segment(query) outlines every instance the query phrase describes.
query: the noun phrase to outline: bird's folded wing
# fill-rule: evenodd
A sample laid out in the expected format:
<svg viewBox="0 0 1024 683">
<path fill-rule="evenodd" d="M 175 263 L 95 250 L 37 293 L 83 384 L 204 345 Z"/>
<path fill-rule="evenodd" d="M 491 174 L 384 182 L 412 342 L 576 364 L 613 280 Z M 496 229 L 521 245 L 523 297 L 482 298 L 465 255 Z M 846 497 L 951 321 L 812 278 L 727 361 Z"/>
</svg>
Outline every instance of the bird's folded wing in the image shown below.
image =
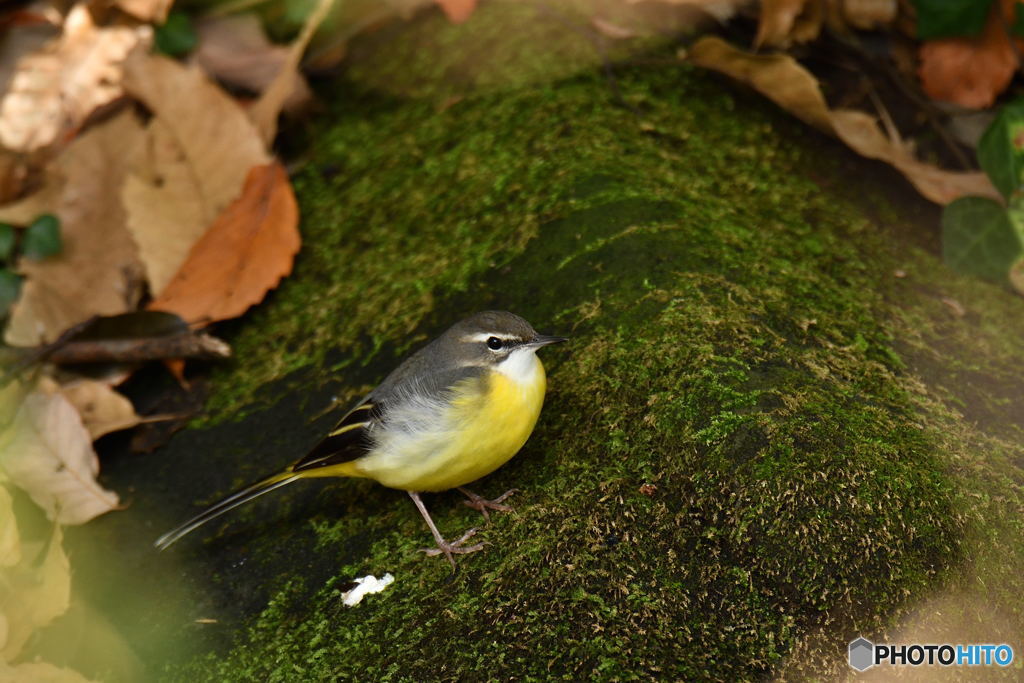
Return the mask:
<svg viewBox="0 0 1024 683">
<path fill-rule="evenodd" d="M 382 407 L 380 403 L 372 400 L 366 400 L 348 412 L 323 439 L 318 442 L 305 456 L 292 465 L 291 471 L 296 472 L 334 465 L 353 460 L 366 454 L 369 447 L 368 433 L 373 424 L 380 416 Z"/>
</svg>

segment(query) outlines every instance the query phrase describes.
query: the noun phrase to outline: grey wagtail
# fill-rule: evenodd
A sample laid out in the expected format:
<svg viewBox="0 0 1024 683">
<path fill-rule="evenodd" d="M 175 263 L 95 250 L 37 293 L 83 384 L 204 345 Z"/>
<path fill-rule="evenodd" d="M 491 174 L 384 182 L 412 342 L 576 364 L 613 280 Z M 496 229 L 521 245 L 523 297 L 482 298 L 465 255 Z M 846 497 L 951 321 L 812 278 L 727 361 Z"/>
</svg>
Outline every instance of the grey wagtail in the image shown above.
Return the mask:
<svg viewBox="0 0 1024 683">
<path fill-rule="evenodd" d="M 429 556 L 444 553 L 454 569 L 453 555 L 479 551 L 483 544 L 463 545 L 475 532 L 473 528 L 454 543 L 444 540 L 418 494 L 457 488 L 470 498 L 465 503 L 487 515 L 487 509 L 510 510 L 501 502 L 516 490 L 489 501 L 462 487 L 490 473 L 508 461 L 527 441 L 540 414 L 546 389 L 546 376 L 536 351 L 546 345 L 567 340 L 561 337 L 539 335 L 526 320 L 507 311 L 485 311 L 460 321 L 403 362 L 335 425 L 334 429 L 300 460 L 283 470 L 229 496 L 154 542 L 162 550 L 200 525 L 263 494 L 301 479 L 317 477 L 368 477 L 388 487 L 407 491 L 432 532 L 438 548 L 425 550 Z"/>
</svg>

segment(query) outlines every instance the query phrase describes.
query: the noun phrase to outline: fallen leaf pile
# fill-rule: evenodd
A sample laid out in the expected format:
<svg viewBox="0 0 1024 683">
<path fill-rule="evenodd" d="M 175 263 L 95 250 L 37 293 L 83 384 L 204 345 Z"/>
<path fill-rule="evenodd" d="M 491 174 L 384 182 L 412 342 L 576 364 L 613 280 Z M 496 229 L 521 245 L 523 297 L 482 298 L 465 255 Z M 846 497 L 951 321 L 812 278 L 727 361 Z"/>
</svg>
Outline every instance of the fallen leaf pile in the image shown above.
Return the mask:
<svg viewBox="0 0 1024 683">
<path fill-rule="evenodd" d="M 320 0 L 299 37 L 288 47 L 271 44 L 252 20 L 212 19 L 202 26 L 205 38 L 195 58 L 186 63 L 153 52 L 154 26 L 167 19 L 171 0 L 117 0 L 98 12 L 96 3 L 74 2 L 65 15 L 41 2 L 28 8 L 29 23 L 48 27 L 50 38 L 19 43 L 0 58 L 10 60 L 0 84 L 0 223 L 25 227 L 46 214 L 59 230 L 59 253 L 40 260 L 26 241 L 12 259 L 21 287 L 6 317 L 0 312 L 4 343 L 40 358 L 97 353 L 96 342 L 72 336 L 82 326 L 147 307 L 169 313 L 185 328 L 165 330 L 167 336 L 99 342 L 100 353 L 126 348 L 146 357 L 157 349 L 201 348 L 197 354 L 225 355 L 226 347 L 215 339 L 194 335 L 180 319 L 195 328 L 242 314 L 289 274 L 300 245 L 298 209 L 287 173 L 270 150 L 282 109 L 307 101 L 310 90 L 298 71 L 301 54 L 333 2 Z M 17 661 L 30 637 L 69 608 L 70 570 L 62 548 L 61 524 L 80 524 L 120 506 L 119 496 L 96 482 L 100 464 L 92 443 L 103 435 L 145 422 L 116 387 L 128 374 L 123 369 L 100 381 L 38 366 L 17 376 L 0 371 L 0 656 L 0 680 L 82 681 L 80 674 L 38 661 Z M 13 489 L 21 490 L 55 523 L 51 537 L 38 541 L 22 540 L 11 502 Z M 215 77 L 257 94 L 255 101 L 237 99 Z M 247 22 L 244 36 L 224 28 Z M 247 46 L 241 62 L 235 45 Z"/>
</svg>

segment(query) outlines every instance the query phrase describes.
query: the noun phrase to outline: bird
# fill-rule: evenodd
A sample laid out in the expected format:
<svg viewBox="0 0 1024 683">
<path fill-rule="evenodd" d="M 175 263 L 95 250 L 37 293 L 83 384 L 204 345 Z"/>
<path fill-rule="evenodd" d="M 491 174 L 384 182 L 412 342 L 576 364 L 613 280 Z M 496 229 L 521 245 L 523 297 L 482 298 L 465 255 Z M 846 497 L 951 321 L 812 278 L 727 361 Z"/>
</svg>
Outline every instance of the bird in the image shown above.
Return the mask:
<svg viewBox="0 0 1024 683">
<path fill-rule="evenodd" d="M 423 549 L 429 556 L 444 554 L 455 571 L 454 555 L 479 551 L 484 544 L 465 544 L 478 531 L 472 528 L 455 541 L 447 541 L 436 527 L 419 494 L 457 489 L 469 498 L 465 502 L 489 519 L 488 510 L 511 510 L 503 501 L 516 492 L 515 488 L 490 501 L 466 489 L 466 485 L 494 471 L 514 456 L 528 440 L 540 415 L 546 391 L 546 373 L 536 353 L 543 346 L 568 341 L 565 337 L 539 335 L 523 317 L 506 311 L 482 311 L 461 320 L 405 360 L 349 411 L 307 454 L 284 469 L 234 493 L 157 539 L 154 545 L 163 550 L 199 526 L 266 493 L 303 479 L 326 477 L 370 478 L 387 487 L 407 492 L 432 533 L 437 548 Z"/>
</svg>

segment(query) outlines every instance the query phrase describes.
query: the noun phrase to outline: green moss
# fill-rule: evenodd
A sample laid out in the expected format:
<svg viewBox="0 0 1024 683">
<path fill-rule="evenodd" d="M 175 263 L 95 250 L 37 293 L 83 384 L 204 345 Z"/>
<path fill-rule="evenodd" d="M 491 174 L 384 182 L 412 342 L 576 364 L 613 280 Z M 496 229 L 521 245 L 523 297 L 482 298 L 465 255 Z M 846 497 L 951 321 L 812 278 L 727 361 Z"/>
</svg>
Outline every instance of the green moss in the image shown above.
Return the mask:
<svg viewBox="0 0 1024 683">
<path fill-rule="evenodd" d="M 240 326 L 232 339 L 238 361 L 216 374 L 209 426 L 175 440 L 161 475 L 165 507 L 204 502 L 298 454 L 330 420 L 320 415 L 332 393 L 350 399 L 371 386 L 409 350 L 468 312 L 493 307 L 519 312 L 543 330 L 571 335 L 571 344 L 544 351 L 550 379 L 548 401 L 536 432 L 521 453 L 477 488 L 491 495 L 517 486 L 516 513 L 496 516 L 482 534 L 487 550 L 461 559 L 459 574 L 415 551 L 430 538 L 405 495 L 362 481 L 295 488 L 211 527 L 201 550 L 184 555 L 186 583 L 219 596 L 202 613 L 239 624 L 229 651 L 165 667 L 167 679 L 215 680 L 642 679 L 752 679 L 776 672 L 823 676 L 845 670 L 837 656 L 850 634 L 895 626 L 916 600 L 948 585 L 970 585 L 990 599 L 1020 594 L 1022 551 L 1006 540 L 1021 532 L 1020 428 L 1008 425 L 1015 405 L 1008 381 L 1021 360 L 1001 321 L 1019 303 L 990 286 L 953 278 L 916 246 L 896 257 L 883 222 L 903 220 L 898 212 L 872 221 L 850 191 L 826 192 L 811 178 L 840 178 L 802 129 L 684 66 L 617 68 L 617 87 L 628 107 L 613 106 L 606 77 L 589 73 L 546 87 L 494 89 L 439 110 L 435 99 L 393 100 L 357 81 L 344 87 L 315 135 L 314 158 L 296 178 L 306 242 L 294 275 Z M 987 422 L 973 424 L 957 415 L 960 380 L 974 376 L 1007 379 L 1006 390 L 981 400 Z M 351 577 L 387 571 L 396 575 L 394 587 L 350 610 L 338 598 Z M 446 493 L 427 501 L 446 536 L 480 523 L 479 516 Z M 942 295 L 991 306 L 973 318 L 950 316 Z M 972 571 L 985 572 L 989 593 L 976 587 Z"/>
</svg>

